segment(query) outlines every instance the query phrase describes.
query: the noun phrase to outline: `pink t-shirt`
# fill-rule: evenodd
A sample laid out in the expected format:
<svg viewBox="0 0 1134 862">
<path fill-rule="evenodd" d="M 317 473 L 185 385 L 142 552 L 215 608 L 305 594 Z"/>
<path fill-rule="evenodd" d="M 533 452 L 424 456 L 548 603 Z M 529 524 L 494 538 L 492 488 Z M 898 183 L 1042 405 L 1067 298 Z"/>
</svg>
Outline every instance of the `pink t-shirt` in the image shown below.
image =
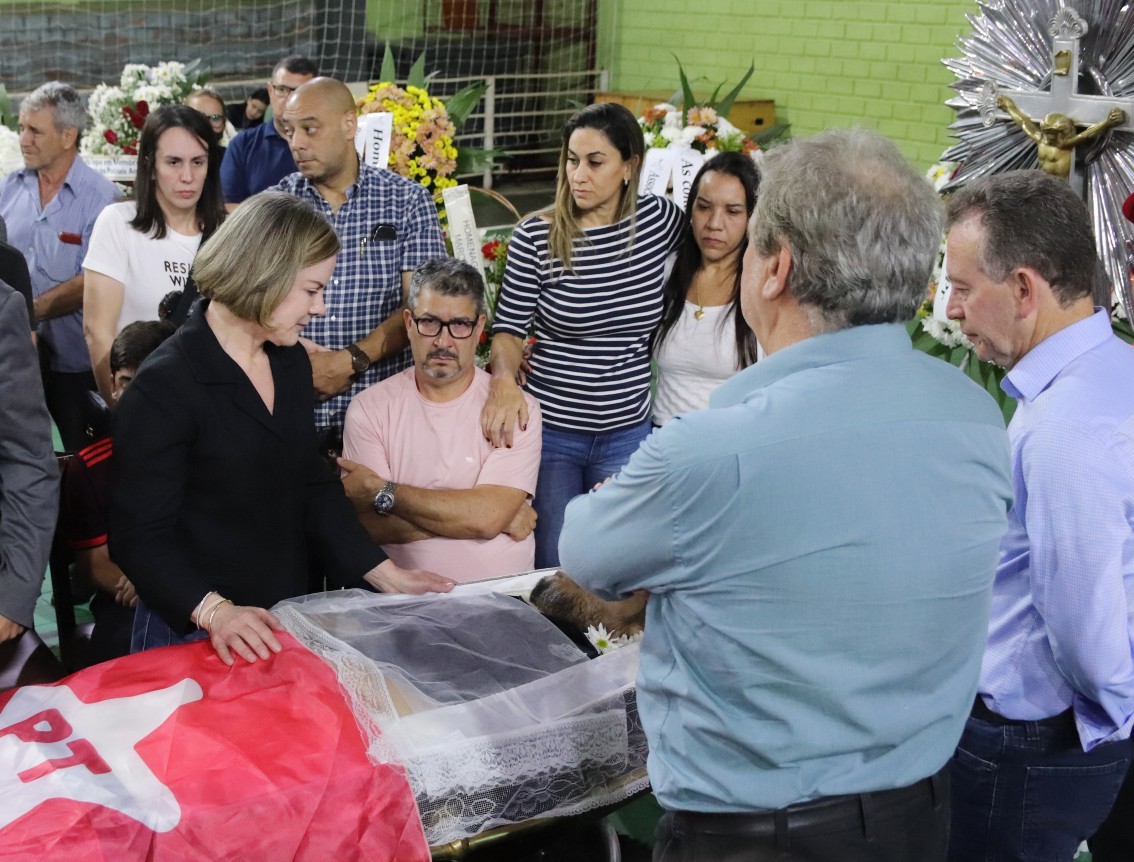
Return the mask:
<svg viewBox="0 0 1134 862">
<path fill-rule="evenodd" d="M 529 417 L 526 431 L 517 428 L 512 448 L 494 448 L 481 432 L 480 415 L 488 393 L 491 376 L 478 368 L 467 391 L 453 401 L 439 403 L 426 400 L 417 389 L 413 366 L 355 395 L 346 413 L 343 455 L 398 483 L 426 489 L 470 489 L 478 485 L 497 485 L 521 489 L 534 495 L 541 453 L 541 417 L 537 402 L 525 393 Z M 490 541 L 438 537 L 415 542 L 383 545 L 383 549 L 398 566 L 426 569 L 462 582 L 528 571 L 534 568 L 534 535 L 519 542 L 502 533 Z"/>
</svg>

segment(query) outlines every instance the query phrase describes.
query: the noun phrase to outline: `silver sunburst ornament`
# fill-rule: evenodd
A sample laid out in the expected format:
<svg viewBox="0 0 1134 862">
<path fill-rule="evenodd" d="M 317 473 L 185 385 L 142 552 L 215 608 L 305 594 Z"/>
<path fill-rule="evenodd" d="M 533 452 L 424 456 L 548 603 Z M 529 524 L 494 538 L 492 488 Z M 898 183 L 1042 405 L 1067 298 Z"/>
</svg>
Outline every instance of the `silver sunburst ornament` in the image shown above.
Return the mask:
<svg viewBox="0 0 1134 862">
<path fill-rule="evenodd" d="M 1129 0 L 992 0 L 977 3 L 980 13 L 966 16 L 972 26 L 972 34 L 957 39 L 964 56 L 942 61 L 958 78 L 951 86 L 960 94 L 946 103 L 958 113 L 949 130 L 958 141 L 942 157 L 961 164 L 943 192 L 960 188 L 973 179 L 1008 170 L 1038 167 L 1065 178 L 1084 196 L 1094 224 L 1097 249 L 1128 315 L 1134 310 L 1130 281 L 1134 226 L 1122 216 L 1122 204 L 1134 188 L 1134 3 Z"/>
</svg>

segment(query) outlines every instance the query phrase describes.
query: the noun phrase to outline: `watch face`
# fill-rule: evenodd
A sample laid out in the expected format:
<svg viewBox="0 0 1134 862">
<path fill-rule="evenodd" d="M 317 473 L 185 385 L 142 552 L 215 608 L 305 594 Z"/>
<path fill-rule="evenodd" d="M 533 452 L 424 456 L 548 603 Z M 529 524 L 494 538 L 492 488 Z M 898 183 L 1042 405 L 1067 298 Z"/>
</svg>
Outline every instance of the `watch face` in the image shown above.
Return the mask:
<svg viewBox="0 0 1134 862">
<path fill-rule="evenodd" d="M 371 363 L 368 356 L 359 348 L 355 345 L 351 345 L 347 348 L 351 356 L 352 366 L 352 370 L 356 375 L 365 372 L 369 367 Z"/>
<path fill-rule="evenodd" d="M 380 514 L 387 514 L 392 510 L 395 500 L 394 495 L 387 491 L 381 491 L 376 497 L 374 501 L 374 508 Z"/>
</svg>

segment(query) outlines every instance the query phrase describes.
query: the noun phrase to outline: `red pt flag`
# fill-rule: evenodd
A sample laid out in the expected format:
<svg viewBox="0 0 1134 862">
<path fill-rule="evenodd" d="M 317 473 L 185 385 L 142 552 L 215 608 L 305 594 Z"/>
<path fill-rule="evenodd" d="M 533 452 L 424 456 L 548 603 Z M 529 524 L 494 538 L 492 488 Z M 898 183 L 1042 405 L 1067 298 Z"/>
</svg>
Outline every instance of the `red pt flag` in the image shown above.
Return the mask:
<svg viewBox="0 0 1134 862">
<path fill-rule="evenodd" d="M 0 857 L 9 862 L 53 859 L 115 862 L 193 860 L 390 860 L 424 862 L 430 858 L 410 789 L 400 769 L 368 762 L 362 738 L 332 670 L 288 635 L 281 636 L 284 650 L 267 661 L 225 667 L 207 642 L 148 651 L 84 670 L 52 686 L 28 686 L 0 696 Z"/>
</svg>

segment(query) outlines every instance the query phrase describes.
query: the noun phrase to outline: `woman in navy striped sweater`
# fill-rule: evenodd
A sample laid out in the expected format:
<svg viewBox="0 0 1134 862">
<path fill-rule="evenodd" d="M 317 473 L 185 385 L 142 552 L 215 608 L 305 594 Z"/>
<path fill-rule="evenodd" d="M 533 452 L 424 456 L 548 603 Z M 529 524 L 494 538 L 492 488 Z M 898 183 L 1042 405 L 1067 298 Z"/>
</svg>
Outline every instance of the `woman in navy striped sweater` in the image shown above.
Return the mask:
<svg viewBox="0 0 1134 862">
<path fill-rule="evenodd" d="M 558 538 L 567 501 L 620 470 L 650 430 L 650 337 L 661 318 L 664 263 L 681 241 L 684 218 L 679 208 L 664 198 L 636 194 L 645 147 L 640 127 L 629 110 L 614 104 L 596 104 L 579 111 L 564 127 L 555 206 L 520 223 L 514 234 L 494 324 L 491 357 L 493 382 L 482 416 L 483 431 L 496 446 L 509 445 L 515 424 L 525 425 L 527 418 L 518 381 L 524 339 L 533 323 L 536 341 L 525 386 L 539 402 L 543 419 L 543 450 L 536 494 L 536 566 L 558 566 Z"/>
</svg>

